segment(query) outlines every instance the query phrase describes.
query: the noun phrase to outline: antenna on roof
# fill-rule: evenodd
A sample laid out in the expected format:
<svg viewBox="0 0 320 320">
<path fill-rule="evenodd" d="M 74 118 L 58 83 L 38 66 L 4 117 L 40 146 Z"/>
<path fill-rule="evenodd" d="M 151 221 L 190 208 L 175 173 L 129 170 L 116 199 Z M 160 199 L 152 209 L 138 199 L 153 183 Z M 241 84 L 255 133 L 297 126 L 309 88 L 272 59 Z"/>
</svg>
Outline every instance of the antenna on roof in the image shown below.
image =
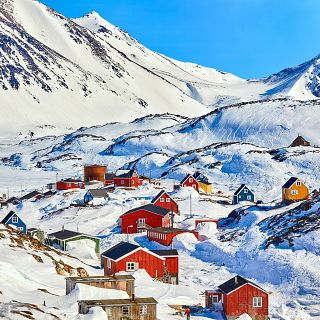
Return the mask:
<svg viewBox="0 0 320 320">
<path fill-rule="evenodd" d="M 238 276 L 235 276 L 235 283 L 237 286 L 238 282 Z"/>
<path fill-rule="evenodd" d="M 62 231 L 66 230 L 64 229 L 64 225 L 62 225 Z"/>
</svg>

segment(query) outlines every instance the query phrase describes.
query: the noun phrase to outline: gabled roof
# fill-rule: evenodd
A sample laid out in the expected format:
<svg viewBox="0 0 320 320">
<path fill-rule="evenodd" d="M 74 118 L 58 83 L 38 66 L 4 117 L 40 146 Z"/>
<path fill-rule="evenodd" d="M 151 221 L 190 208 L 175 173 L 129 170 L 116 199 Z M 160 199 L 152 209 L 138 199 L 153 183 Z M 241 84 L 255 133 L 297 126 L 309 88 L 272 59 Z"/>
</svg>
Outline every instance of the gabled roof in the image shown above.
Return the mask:
<svg viewBox="0 0 320 320">
<path fill-rule="evenodd" d="M 1 222 L 1 223 L 5 224 L 15 215 L 16 215 L 14 211 L 10 211 L 6 216 Z"/>
<path fill-rule="evenodd" d="M 168 193 L 164 190 L 161 191 L 155 196 L 151 202 L 152 204 L 156 202 L 162 195 L 166 194 L 171 200 L 175 202 Z"/>
<path fill-rule="evenodd" d="M 104 198 L 108 197 L 108 191 L 105 189 L 89 189 L 88 192 L 90 192 L 94 199 L 95 198 Z"/>
<path fill-rule="evenodd" d="M 39 195 L 40 195 L 42 194 L 38 191 L 36 190 L 34 191 L 33 191 L 27 194 L 20 198 L 20 200 L 28 200 L 33 198 Z"/>
<path fill-rule="evenodd" d="M 291 186 L 299 179 L 295 177 L 291 177 L 283 186 L 282 188 L 286 189 L 291 187 Z"/>
<path fill-rule="evenodd" d="M 246 187 L 251 193 L 252 191 L 244 184 L 242 184 L 236 191 L 234 194 L 234 195 L 238 195 L 242 190 L 243 189 Z"/>
<path fill-rule="evenodd" d="M 92 236 L 77 232 L 69 230 L 60 230 L 62 231 L 55 232 L 48 235 L 48 237 L 54 237 L 60 240 L 65 240 L 82 235 L 83 236 L 92 237 L 90 238 L 94 238 L 96 237 Z"/>
<path fill-rule="evenodd" d="M 246 284 L 248 284 L 252 285 L 265 292 L 267 293 L 269 293 L 257 285 L 250 281 L 238 275 L 233 278 L 227 281 L 219 286 L 218 287 L 221 291 L 227 294 L 228 294 L 237 289 L 241 287 Z"/>
<path fill-rule="evenodd" d="M 126 255 L 139 248 L 139 246 L 137 245 L 132 244 L 128 242 L 121 242 L 106 251 L 102 253 L 102 256 L 115 260 L 116 260 Z"/>
<path fill-rule="evenodd" d="M 197 181 L 194 177 L 193 175 L 189 174 L 187 175 L 186 175 L 184 179 L 180 182 L 181 186 L 184 182 L 186 182 L 189 177 L 191 177 L 195 179 Z"/>
<path fill-rule="evenodd" d="M 178 256 L 178 253 L 176 249 L 171 249 L 173 250 L 149 250 L 152 252 L 158 255 L 163 257 L 174 256 Z"/>
<path fill-rule="evenodd" d="M 128 170 L 127 172 L 123 172 L 123 170 L 121 173 L 121 171 L 116 174 L 116 178 L 133 178 L 131 177 L 135 174 L 133 173 L 137 173 L 136 170 Z"/>
<path fill-rule="evenodd" d="M 116 177 L 115 173 L 106 173 L 105 176 L 105 180 L 112 180 Z"/>
<path fill-rule="evenodd" d="M 144 210 L 153 213 L 157 215 L 163 216 L 167 215 L 170 211 L 171 210 L 161 207 L 157 206 L 153 204 L 147 204 L 130 210 L 124 213 L 121 217 L 128 214 L 135 212 L 139 210 Z"/>
<path fill-rule="evenodd" d="M 310 142 L 305 139 L 305 138 L 300 135 L 298 135 L 298 137 L 294 139 L 294 140 L 290 145 L 289 147 L 302 146 L 310 146 Z"/>
<path fill-rule="evenodd" d="M 202 172 L 197 171 L 194 175 L 193 173 L 193 176 L 197 181 L 207 185 L 211 184 L 206 176 L 201 173 Z"/>
</svg>

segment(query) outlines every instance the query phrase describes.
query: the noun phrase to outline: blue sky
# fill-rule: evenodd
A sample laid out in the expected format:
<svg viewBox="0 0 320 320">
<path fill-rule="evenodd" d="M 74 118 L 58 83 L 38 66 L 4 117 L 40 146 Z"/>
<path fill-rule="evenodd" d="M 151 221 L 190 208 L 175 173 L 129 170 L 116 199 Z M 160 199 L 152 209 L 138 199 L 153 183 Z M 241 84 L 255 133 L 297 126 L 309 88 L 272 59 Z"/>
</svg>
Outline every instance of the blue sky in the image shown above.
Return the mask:
<svg viewBox="0 0 320 320">
<path fill-rule="evenodd" d="M 245 78 L 255 78 L 269 75 L 280 70 L 303 62 L 320 54 L 319 34 L 320 26 L 320 0 L 314 0 L 90 0 L 40 0 L 68 17 L 77 17 L 94 10 L 107 20 L 125 30 L 149 48 L 181 61 L 193 62 L 224 71 L 230 72 Z"/>
</svg>

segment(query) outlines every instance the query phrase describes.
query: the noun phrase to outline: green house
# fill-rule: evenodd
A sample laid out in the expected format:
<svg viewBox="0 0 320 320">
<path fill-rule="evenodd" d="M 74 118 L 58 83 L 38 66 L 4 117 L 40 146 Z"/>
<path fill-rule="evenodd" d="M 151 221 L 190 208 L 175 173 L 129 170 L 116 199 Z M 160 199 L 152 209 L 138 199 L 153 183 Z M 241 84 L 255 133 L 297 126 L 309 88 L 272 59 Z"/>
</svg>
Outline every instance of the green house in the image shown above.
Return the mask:
<svg viewBox="0 0 320 320">
<path fill-rule="evenodd" d="M 58 248 L 63 251 L 66 251 L 67 247 L 67 244 L 74 241 L 85 240 L 90 240 L 94 242 L 95 244 L 95 251 L 99 257 L 100 253 L 100 239 L 94 236 L 89 235 L 80 233 L 78 232 L 67 230 L 63 228 L 61 229 L 63 230 L 53 233 L 49 234 L 47 240 L 49 245 Z"/>
</svg>

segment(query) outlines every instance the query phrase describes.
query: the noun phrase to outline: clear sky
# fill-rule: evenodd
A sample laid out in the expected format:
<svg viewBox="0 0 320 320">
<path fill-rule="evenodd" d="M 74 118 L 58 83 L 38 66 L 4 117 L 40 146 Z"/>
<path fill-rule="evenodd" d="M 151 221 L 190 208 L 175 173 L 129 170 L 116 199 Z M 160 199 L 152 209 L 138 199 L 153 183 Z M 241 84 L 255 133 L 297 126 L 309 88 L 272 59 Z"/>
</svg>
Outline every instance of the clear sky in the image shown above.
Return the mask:
<svg viewBox="0 0 320 320">
<path fill-rule="evenodd" d="M 269 75 L 282 69 L 304 62 L 320 53 L 319 33 L 320 29 L 320 0 L 90 0 L 41 0 L 41 1 L 68 17 L 79 17 L 91 11 L 97 11 L 105 19 L 129 33 L 147 47 L 171 57 L 183 61 L 193 62 L 224 71 L 230 72 L 245 78 L 255 78 Z"/>
</svg>

